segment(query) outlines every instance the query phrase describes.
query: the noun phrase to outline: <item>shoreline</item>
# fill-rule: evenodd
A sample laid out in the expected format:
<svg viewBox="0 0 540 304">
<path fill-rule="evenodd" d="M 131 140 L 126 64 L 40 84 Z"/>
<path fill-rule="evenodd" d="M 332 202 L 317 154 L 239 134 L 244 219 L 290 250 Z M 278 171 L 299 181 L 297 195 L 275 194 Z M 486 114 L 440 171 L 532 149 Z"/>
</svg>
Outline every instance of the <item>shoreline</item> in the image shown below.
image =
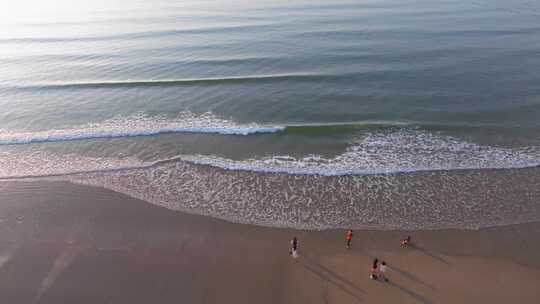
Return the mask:
<svg viewBox="0 0 540 304">
<path fill-rule="evenodd" d="M 0 178 L 0 184 L 19 184 L 24 183 L 35 184 L 64 184 L 70 186 L 79 186 L 109 191 L 127 196 L 131 199 L 138 200 L 155 206 L 159 208 L 164 208 L 171 211 L 191 216 L 199 216 L 205 218 L 209 218 L 222 221 L 228 223 L 238 225 L 245 225 L 271 229 L 284 229 L 297 231 L 314 232 L 323 232 L 328 231 L 332 232 L 346 230 L 348 228 L 331 228 L 319 229 L 297 228 L 286 226 L 267 226 L 254 223 L 246 223 L 232 219 L 222 218 L 181 210 L 170 209 L 153 203 L 124 192 L 108 187 L 95 185 L 66 179 L 57 179 L 57 177 L 61 177 L 65 175 L 60 174 L 58 175 L 52 175 L 50 179 L 45 176 L 23 178 L 5 179 Z M 540 219 L 523 222 L 504 224 L 496 224 L 492 226 L 474 228 L 460 227 L 440 228 L 410 229 L 384 227 L 368 226 L 357 228 L 355 230 L 371 232 L 400 232 L 403 234 L 410 232 L 444 232 L 452 231 L 456 232 L 463 231 L 480 231 L 517 226 L 540 224 Z M 77 173 L 73 175 L 81 175 L 85 173 Z M 506 169 L 492 169 L 495 170 L 508 170 Z M 261 173 L 264 174 L 276 174 L 274 173 Z M 129 169 L 119 169 L 122 170 L 131 170 Z"/>
<path fill-rule="evenodd" d="M 168 210 L 110 190 L 61 182 L 0 182 L 0 297 L 13 303 L 168 303 L 367 303 L 507 303 L 519 297 L 521 303 L 535 303 L 540 296 L 540 245 L 536 241 L 540 235 L 540 222 L 476 230 L 398 231 L 356 230 L 351 250 L 345 250 L 345 230 L 301 231 L 285 228 L 271 228 L 232 223 L 213 218 Z M 388 262 L 390 283 L 374 282 L 368 278 L 372 257 Z M 295 262 L 289 256 L 289 240 L 296 235 L 300 242 L 300 258 Z M 398 242 L 409 232 L 413 237 L 412 246 L 404 248 Z"/>
<path fill-rule="evenodd" d="M 219 169 L 203 165 L 180 162 L 155 167 L 151 170 L 141 169 L 119 171 L 108 174 L 87 174 L 68 177 L 64 179 L 77 184 L 96 186 L 119 192 L 172 210 L 224 219 L 241 224 L 251 224 L 268 227 L 301 229 L 318 231 L 332 229 L 371 229 L 415 230 L 474 229 L 540 221 L 540 206 L 534 198 L 540 197 L 540 168 L 533 168 L 506 170 L 470 170 L 447 172 L 419 172 L 412 174 L 365 176 L 298 176 L 275 173 L 259 173 Z"/>
</svg>

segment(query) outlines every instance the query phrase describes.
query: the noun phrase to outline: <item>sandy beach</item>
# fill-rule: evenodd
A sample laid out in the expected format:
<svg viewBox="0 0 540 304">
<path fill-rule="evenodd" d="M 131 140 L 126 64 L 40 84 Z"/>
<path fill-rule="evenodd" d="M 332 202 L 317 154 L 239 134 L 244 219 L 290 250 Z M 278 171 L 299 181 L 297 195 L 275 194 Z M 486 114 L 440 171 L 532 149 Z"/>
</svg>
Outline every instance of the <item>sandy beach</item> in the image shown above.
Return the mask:
<svg viewBox="0 0 540 304">
<path fill-rule="evenodd" d="M 475 230 L 413 231 L 413 246 L 405 248 L 399 246 L 399 240 L 409 232 L 399 231 L 355 231 L 352 249 L 345 249 L 345 230 L 315 232 L 268 228 L 230 223 L 220 220 L 172 211 L 109 190 L 60 182 L 1 182 L 0 187 L 0 298 L 3 303 L 302 303 L 513 303 L 538 303 L 540 296 L 540 223 L 534 223 Z M 369 280 L 370 264 L 374 257 L 387 261 L 389 283 Z M 300 239 L 300 258 L 294 262 L 289 255 L 289 241 L 294 235 Z"/>
</svg>

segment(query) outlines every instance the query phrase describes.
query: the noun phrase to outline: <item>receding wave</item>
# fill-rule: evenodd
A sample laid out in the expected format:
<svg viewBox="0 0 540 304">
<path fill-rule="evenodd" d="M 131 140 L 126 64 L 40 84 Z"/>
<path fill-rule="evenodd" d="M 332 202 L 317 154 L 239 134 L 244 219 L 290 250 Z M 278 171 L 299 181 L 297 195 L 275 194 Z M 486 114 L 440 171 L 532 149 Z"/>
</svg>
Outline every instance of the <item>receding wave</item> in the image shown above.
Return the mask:
<svg viewBox="0 0 540 304">
<path fill-rule="evenodd" d="M 43 151 L 27 153 L 15 153 L 0 151 L 0 179 L 4 180 L 17 179 L 39 178 L 62 177 L 79 174 L 90 174 L 94 173 L 107 174 L 117 171 L 139 169 L 148 169 L 154 164 L 150 162 L 144 162 L 138 159 L 131 157 L 117 158 L 95 157 L 87 157 L 73 154 L 63 155 L 59 155 Z"/>
<path fill-rule="evenodd" d="M 173 86 L 200 85 L 238 84 L 297 80 L 302 81 L 323 80 L 328 78 L 337 77 L 333 75 L 310 73 L 291 73 L 287 74 L 254 75 L 240 76 L 213 77 L 197 78 L 170 79 L 154 80 L 123 80 L 101 81 L 71 82 L 58 82 L 42 83 L 23 85 L 17 85 L 16 88 L 29 89 L 52 89 L 75 88 L 111 88 L 128 87 Z"/>
<path fill-rule="evenodd" d="M 125 117 L 118 116 L 100 123 L 91 123 L 79 126 L 59 129 L 32 131 L 0 129 L 0 145 L 25 144 L 43 142 L 56 142 L 91 139 L 145 136 L 172 133 L 211 133 L 229 135 L 245 135 L 261 133 L 272 133 L 281 131 L 285 128 L 281 126 L 264 126 L 253 123 L 249 124 L 241 124 L 228 120 L 219 118 L 211 113 L 197 115 L 190 112 L 182 112 L 174 118 L 162 116 L 152 116 L 140 113 Z"/>
<path fill-rule="evenodd" d="M 178 161 L 143 169 L 124 170 L 107 173 L 75 175 L 60 178 L 72 182 L 108 188 L 174 210 L 211 216 L 235 222 L 275 227 L 285 227 L 317 230 L 342 228 L 365 229 L 443 229 L 450 228 L 469 229 L 521 223 L 540 220 L 540 207 L 537 202 L 540 192 L 540 170 L 533 168 L 514 170 L 478 170 L 423 172 L 391 175 L 335 176 L 272 174 L 224 170 Z"/>
</svg>

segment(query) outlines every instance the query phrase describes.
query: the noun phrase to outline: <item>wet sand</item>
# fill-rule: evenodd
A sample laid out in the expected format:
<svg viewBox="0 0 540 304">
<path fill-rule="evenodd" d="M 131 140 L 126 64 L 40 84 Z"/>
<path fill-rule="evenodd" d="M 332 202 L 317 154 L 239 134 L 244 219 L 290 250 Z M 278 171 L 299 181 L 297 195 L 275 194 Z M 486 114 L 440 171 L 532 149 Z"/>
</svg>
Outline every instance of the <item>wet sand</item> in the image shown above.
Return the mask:
<svg viewBox="0 0 540 304">
<path fill-rule="evenodd" d="M 518 299 L 520 303 L 538 303 L 540 296 L 540 222 L 476 230 L 413 231 L 413 245 L 402 249 L 398 242 L 407 232 L 397 231 L 356 231 L 351 250 L 345 250 L 345 230 L 315 232 L 268 228 L 230 223 L 216 219 L 172 211 L 109 190 L 60 182 L 1 182 L 0 187 L 0 299 L 8 303 L 318 303 L 511 303 Z M 390 267 L 388 272 L 389 284 L 368 279 L 370 265 L 374 256 L 387 261 Z M 300 258 L 294 262 L 288 254 L 290 238 L 295 235 L 300 239 Z"/>
<path fill-rule="evenodd" d="M 60 176 L 56 178 L 76 183 L 101 187 L 126 194 L 177 211 L 211 216 L 235 222 L 280 228 L 287 227 L 298 229 L 318 230 L 352 228 L 359 229 L 372 229 L 385 228 L 413 230 L 467 228 L 472 229 L 536 221 L 540 220 L 540 186 L 540 168 L 474 170 L 424 171 L 394 174 L 329 176 L 313 175 L 295 175 L 280 173 L 264 173 L 240 170 L 229 170 L 182 161 L 166 161 L 154 166 L 141 168 Z"/>
</svg>

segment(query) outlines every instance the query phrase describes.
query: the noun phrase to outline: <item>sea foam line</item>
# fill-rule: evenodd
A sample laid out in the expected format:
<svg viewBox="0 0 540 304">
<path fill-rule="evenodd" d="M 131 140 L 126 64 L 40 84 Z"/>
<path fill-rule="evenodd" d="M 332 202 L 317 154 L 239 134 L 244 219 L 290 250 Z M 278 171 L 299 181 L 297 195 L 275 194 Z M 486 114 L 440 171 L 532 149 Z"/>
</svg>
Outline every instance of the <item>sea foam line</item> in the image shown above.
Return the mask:
<svg viewBox="0 0 540 304">
<path fill-rule="evenodd" d="M 92 123 L 70 128 L 35 131 L 15 130 L 0 129 L 0 145 L 7 145 L 24 144 L 44 142 L 58 142 L 91 139 L 114 138 L 156 135 L 170 133 L 210 133 L 226 135 L 246 135 L 264 133 L 273 133 L 285 130 L 285 127 L 279 126 L 264 126 L 253 123 L 247 124 L 240 124 L 232 121 L 219 118 L 210 113 L 205 113 L 201 115 L 196 115 L 189 112 L 184 112 L 179 114 L 176 118 L 169 118 L 162 116 L 151 116 L 140 113 L 126 117 L 118 116 L 100 123 Z"/>
<path fill-rule="evenodd" d="M 181 157 L 182 160 L 197 164 L 217 167 L 228 170 L 237 170 L 270 173 L 280 173 L 302 175 L 342 176 L 347 175 L 367 175 L 409 173 L 423 171 L 440 171 L 490 169 L 514 169 L 540 166 L 540 147 L 531 147 L 509 148 L 484 146 L 421 130 L 404 128 L 384 131 L 366 132 L 354 140 L 345 152 L 332 158 L 327 158 L 316 155 L 297 158 L 288 156 L 274 156 L 262 159 L 234 160 L 216 156 L 190 155 Z"/>
<path fill-rule="evenodd" d="M 299 158 L 275 155 L 271 157 L 235 160 L 213 155 L 180 155 L 174 158 L 152 162 L 144 162 L 137 159 L 91 158 L 73 155 L 67 158 L 44 152 L 28 155 L 0 154 L 0 178 L 24 178 L 91 173 L 95 174 L 134 169 L 150 169 L 170 163 L 188 163 L 209 166 L 226 170 L 301 175 L 341 176 L 346 175 L 369 175 L 407 173 L 422 171 L 441 171 L 491 169 L 514 169 L 540 166 L 540 147 L 532 147 L 510 148 L 483 146 L 458 140 L 448 136 L 443 136 L 420 130 L 403 129 L 367 132 L 355 139 L 344 153 L 330 158 L 314 155 Z"/>
</svg>

